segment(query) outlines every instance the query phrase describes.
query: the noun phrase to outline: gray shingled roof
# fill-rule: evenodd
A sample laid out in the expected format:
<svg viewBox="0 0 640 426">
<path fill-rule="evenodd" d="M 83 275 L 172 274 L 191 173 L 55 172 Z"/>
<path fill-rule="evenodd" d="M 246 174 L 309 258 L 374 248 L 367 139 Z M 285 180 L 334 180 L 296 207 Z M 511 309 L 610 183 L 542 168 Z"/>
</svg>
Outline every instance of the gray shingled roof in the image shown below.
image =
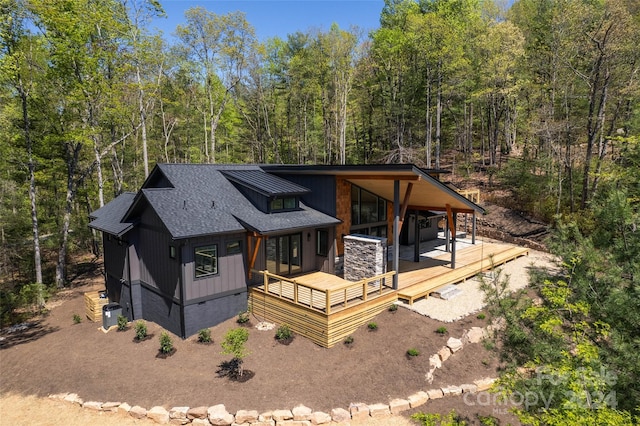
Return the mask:
<svg viewBox="0 0 640 426">
<path fill-rule="evenodd" d="M 106 232 L 113 235 L 121 236 L 134 226 L 136 222 L 120 222 L 129 209 L 133 202 L 136 194 L 132 192 L 125 192 L 114 199 L 106 205 L 91 213 L 90 217 L 92 220 L 89 226 L 95 229 Z"/>
<path fill-rule="evenodd" d="M 222 172 L 227 178 L 255 191 L 266 196 L 284 196 L 288 195 L 292 196 L 305 194 L 310 192 L 309 189 L 286 180 L 277 176 L 266 173 L 262 170 L 240 170 L 234 169 L 232 170 L 225 170 Z"/>
<path fill-rule="evenodd" d="M 249 229 L 265 234 L 311 227 L 327 226 L 339 223 L 338 219 L 321 213 L 302 204 L 300 211 L 283 212 L 268 214 L 257 209 L 221 172 L 250 171 L 266 174 L 257 166 L 210 165 L 206 164 L 158 164 L 146 182 L 153 181 L 159 172 L 171 182 L 174 188 L 142 188 L 135 202 L 119 220 L 133 220 L 139 213 L 136 207 L 145 201 L 151 206 L 173 237 L 177 239 L 209 234 L 239 232 Z M 282 189 L 286 187 L 280 183 Z M 253 172 L 254 177 L 259 176 Z"/>
</svg>

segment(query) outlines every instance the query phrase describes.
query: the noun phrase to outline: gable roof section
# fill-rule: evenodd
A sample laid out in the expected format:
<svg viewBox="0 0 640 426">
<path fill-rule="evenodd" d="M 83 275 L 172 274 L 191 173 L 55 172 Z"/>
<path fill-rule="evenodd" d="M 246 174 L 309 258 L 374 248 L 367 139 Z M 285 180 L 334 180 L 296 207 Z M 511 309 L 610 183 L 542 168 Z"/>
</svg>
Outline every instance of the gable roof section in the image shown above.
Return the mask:
<svg viewBox="0 0 640 426">
<path fill-rule="evenodd" d="M 230 180 L 268 197 L 283 196 L 291 196 L 302 195 L 310 192 L 310 190 L 304 187 L 291 182 L 274 175 L 266 173 L 262 170 L 242 170 L 235 169 L 231 170 L 223 170 L 222 173 Z"/>
<path fill-rule="evenodd" d="M 89 225 L 90 227 L 119 237 L 123 235 L 135 225 L 135 221 L 121 221 L 125 214 L 129 209 L 134 201 L 136 194 L 132 192 L 126 192 L 121 194 L 113 200 L 97 210 L 91 213 L 90 217 L 92 220 Z"/>
<path fill-rule="evenodd" d="M 243 195 L 224 174 L 243 171 L 252 172 L 244 175 L 253 178 L 268 176 L 258 166 L 194 164 L 157 164 L 126 213 L 122 216 L 124 221 L 131 221 L 140 215 L 142 210 L 150 206 L 156 213 L 174 239 L 178 239 L 213 234 L 242 232 L 248 229 L 265 234 L 287 231 L 300 228 L 326 226 L 339 223 L 339 220 L 302 205 L 299 211 L 273 213 L 269 214 L 261 212 Z M 279 185 L 280 189 L 307 190 L 298 185 L 288 187 L 282 183 L 283 179 L 272 176 L 271 182 Z M 169 184 L 161 189 L 149 184 L 158 181 L 158 175 L 166 178 Z"/>
</svg>

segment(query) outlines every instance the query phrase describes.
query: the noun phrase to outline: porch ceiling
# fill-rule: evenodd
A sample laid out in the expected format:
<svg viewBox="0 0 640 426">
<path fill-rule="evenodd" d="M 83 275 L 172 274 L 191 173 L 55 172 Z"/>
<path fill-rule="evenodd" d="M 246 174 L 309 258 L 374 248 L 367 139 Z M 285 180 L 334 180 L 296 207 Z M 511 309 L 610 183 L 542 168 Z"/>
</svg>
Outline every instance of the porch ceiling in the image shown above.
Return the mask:
<svg viewBox="0 0 640 426">
<path fill-rule="evenodd" d="M 404 202 L 408 187 L 412 185 L 411 192 L 406 206 L 410 209 L 414 209 L 438 211 L 446 212 L 448 204 L 455 212 L 483 212 L 483 209 L 441 182 L 416 168 L 412 170 L 385 174 L 379 172 L 368 176 L 356 175 L 343 176 L 346 180 L 356 185 L 391 201 L 394 201 L 394 180 L 400 180 L 400 202 Z"/>
</svg>

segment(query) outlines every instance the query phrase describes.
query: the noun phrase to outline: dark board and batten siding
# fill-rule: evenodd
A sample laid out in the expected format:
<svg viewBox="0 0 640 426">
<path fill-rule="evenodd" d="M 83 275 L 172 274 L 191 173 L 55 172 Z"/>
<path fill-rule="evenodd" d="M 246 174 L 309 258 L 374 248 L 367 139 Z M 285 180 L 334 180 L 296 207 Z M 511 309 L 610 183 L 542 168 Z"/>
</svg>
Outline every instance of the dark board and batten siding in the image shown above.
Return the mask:
<svg viewBox="0 0 640 426">
<path fill-rule="evenodd" d="M 180 266 L 179 259 L 174 259 L 170 258 L 170 246 L 175 244 L 161 221 L 152 209 L 146 209 L 141 218 L 141 222 L 138 227 L 140 235 L 138 245 L 138 253 L 143 254 L 140 260 L 139 271 L 140 269 L 140 280 L 146 285 L 155 289 L 162 294 L 170 298 L 181 299 L 179 284 L 180 278 Z"/>
<path fill-rule="evenodd" d="M 303 203 L 316 210 L 334 217 L 336 216 L 336 181 L 334 176 L 308 176 L 293 174 L 290 175 L 282 174 L 278 176 L 311 190 L 312 191 L 301 196 Z"/>
<path fill-rule="evenodd" d="M 231 292 L 246 291 L 246 272 L 245 264 L 246 242 L 246 234 L 240 233 L 231 235 L 204 237 L 190 239 L 188 243 L 182 247 L 181 254 L 184 267 L 185 293 L 185 303 L 196 300 L 210 299 L 218 295 Z M 195 278 L 194 264 L 195 249 L 198 247 L 217 244 L 218 262 L 218 274 L 199 278 Z M 226 250 L 226 244 L 235 241 L 239 241 L 243 251 L 237 254 L 227 255 Z"/>
</svg>

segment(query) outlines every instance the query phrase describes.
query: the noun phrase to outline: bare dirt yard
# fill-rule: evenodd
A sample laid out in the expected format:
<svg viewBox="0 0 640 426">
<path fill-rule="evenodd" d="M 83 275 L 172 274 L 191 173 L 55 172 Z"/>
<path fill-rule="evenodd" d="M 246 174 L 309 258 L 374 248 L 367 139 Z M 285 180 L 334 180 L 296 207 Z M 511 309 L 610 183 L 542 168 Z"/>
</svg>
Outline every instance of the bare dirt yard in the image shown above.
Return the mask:
<svg viewBox="0 0 640 426">
<path fill-rule="evenodd" d="M 333 408 L 347 408 L 351 402 L 387 403 L 394 398 L 406 398 L 417 391 L 472 382 L 477 379 L 497 376 L 500 368 L 496 353 L 480 343 L 467 345 L 436 370 L 433 383 L 427 383 L 425 376 L 429 368 L 428 357 L 444 345 L 449 337 L 461 337 L 464 330 L 474 326 L 486 326 L 488 319 L 478 319 L 476 313 L 453 323 L 443 323 L 401 307 L 395 312 L 386 311 L 376 317 L 377 331 L 370 331 L 366 326 L 354 332 L 352 345 L 339 344 L 330 349 L 323 348 L 298 335 L 289 346 L 275 341 L 274 331 L 262 331 L 254 328 L 260 319 L 252 315 L 249 325 L 248 355 L 243 366 L 255 375 L 249 380 L 241 383 L 216 376 L 219 365 L 231 357 L 221 354 L 220 343 L 228 330 L 238 326 L 235 317 L 211 329 L 213 344 L 200 344 L 195 336 L 185 340 L 171 334 L 176 352 L 166 359 L 158 357 L 161 327 L 147 321 L 150 339 L 136 343 L 132 324 L 126 331 L 102 331 L 101 324 L 89 321 L 84 315 L 84 291 L 104 288 L 98 270 L 90 270 L 77 280 L 75 286 L 58 294 L 46 316 L 31 322 L 24 330 L 1 334 L 0 361 L 2 373 L 0 384 L 0 419 L 16 413 L 16 398 L 45 398 L 49 395 L 68 392 L 76 393 L 86 401 L 118 401 L 149 408 L 160 405 L 168 409 L 174 406 L 209 406 L 222 403 L 232 413 L 240 409 L 270 410 L 292 408 L 301 403 L 317 411 L 329 411 Z M 477 414 L 494 415 L 512 423 L 516 422 L 511 416 L 489 407 L 470 406 L 457 396 L 428 402 L 421 410 L 446 414 L 453 409 L 470 420 L 477 420 Z M 73 424 L 66 421 L 34 422 L 25 415 L 23 424 Z M 416 348 L 421 355 L 410 358 L 405 354 L 409 348 Z M 74 314 L 82 315 L 83 321 L 77 325 L 73 320 Z M 447 327 L 446 335 L 435 332 L 441 326 Z M 46 400 L 44 407 L 50 406 L 54 401 Z M 407 421 L 406 417 L 392 420 L 398 422 Z"/>
</svg>

